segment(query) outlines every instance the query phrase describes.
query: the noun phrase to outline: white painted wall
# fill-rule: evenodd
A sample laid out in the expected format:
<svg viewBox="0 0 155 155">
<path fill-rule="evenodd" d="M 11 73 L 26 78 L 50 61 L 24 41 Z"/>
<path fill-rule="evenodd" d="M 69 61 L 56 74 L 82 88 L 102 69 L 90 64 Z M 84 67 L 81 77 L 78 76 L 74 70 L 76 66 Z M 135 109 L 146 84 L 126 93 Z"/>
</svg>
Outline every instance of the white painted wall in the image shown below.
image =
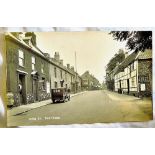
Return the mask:
<svg viewBox="0 0 155 155">
<path fill-rule="evenodd" d="M 138 73 L 137 75 L 138 71 L 138 61 L 134 61 L 133 64 L 134 62 L 134 70 L 130 72 L 130 66 L 127 66 L 124 70 L 124 72 L 120 72 L 116 74 L 114 78 L 115 80 L 115 91 L 118 91 L 119 87 L 120 89 L 120 85 L 119 81 L 121 80 L 121 87 L 122 87 L 124 92 L 127 92 L 127 79 L 129 79 L 130 92 L 131 91 L 136 91 L 138 90 L 137 86 L 138 88 L 138 80 L 137 82 L 138 78 L 137 79 Z M 132 88 L 133 87 L 135 88 Z"/>
</svg>

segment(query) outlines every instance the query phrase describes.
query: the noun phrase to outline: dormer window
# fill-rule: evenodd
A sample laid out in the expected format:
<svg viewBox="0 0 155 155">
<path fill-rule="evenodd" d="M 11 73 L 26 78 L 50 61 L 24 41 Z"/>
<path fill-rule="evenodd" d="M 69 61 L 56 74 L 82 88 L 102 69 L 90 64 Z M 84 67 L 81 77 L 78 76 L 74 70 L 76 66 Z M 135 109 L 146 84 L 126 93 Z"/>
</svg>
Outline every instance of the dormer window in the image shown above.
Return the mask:
<svg viewBox="0 0 155 155">
<path fill-rule="evenodd" d="M 18 56 L 19 66 L 24 67 L 24 52 L 21 50 L 18 51 Z"/>
</svg>

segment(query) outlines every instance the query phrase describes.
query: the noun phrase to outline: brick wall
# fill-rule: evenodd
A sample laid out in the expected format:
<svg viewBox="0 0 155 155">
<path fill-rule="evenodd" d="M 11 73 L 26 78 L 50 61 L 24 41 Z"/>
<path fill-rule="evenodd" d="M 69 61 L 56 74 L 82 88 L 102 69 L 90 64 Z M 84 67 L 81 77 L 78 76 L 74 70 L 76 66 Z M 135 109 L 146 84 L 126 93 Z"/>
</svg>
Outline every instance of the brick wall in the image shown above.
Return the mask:
<svg viewBox="0 0 155 155">
<path fill-rule="evenodd" d="M 152 94 L 152 59 L 148 59 L 150 60 L 138 60 L 138 76 L 141 77 L 142 81 L 139 81 L 140 84 L 143 83 L 147 86 L 144 87 L 146 87 L 146 91 L 145 91 L 141 93 L 145 96 L 149 96 L 148 95 Z M 146 76 L 146 80 L 144 79 Z"/>
<path fill-rule="evenodd" d="M 26 95 L 27 103 L 31 103 L 35 101 L 34 100 L 32 85 L 33 79 L 31 74 L 32 72 L 32 62 L 31 57 L 34 56 L 36 60 L 35 68 L 38 73 L 39 76 L 38 81 L 42 79 L 42 77 L 45 78 L 45 82 L 50 82 L 49 75 L 49 63 L 43 58 L 29 49 L 18 43 L 8 38 L 6 38 L 6 42 L 7 60 L 7 91 L 12 92 L 14 95 L 15 103 L 16 105 L 20 105 L 19 95 L 18 86 L 18 74 L 17 69 L 28 73 L 26 76 Z M 23 51 L 24 53 L 24 57 L 25 63 L 24 67 L 20 67 L 18 64 L 18 51 L 19 49 Z M 50 93 L 46 93 L 46 91 L 42 91 L 40 88 L 38 91 L 38 99 L 41 100 L 47 99 L 50 98 Z M 41 66 L 42 62 L 44 65 L 44 73 L 41 72 Z"/>
</svg>

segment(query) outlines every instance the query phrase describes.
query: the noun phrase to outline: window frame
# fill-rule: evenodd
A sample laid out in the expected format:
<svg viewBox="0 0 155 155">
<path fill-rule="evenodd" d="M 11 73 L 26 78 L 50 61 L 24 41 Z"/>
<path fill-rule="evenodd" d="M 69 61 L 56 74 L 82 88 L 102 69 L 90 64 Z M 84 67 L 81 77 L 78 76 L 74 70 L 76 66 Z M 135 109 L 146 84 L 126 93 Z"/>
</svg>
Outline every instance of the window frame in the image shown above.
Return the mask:
<svg viewBox="0 0 155 155">
<path fill-rule="evenodd" d="M 18 51 L 18 65 L 22 67 L 26 66 L 25 65 L 25 56 L 24 52 L 20 49 Z M 22 52 L 22 56 L 20 56 L 20 52 Z M 20 59 L 21 61 L 23 64 L 20 64 Z"/>
<path fill-rule="evenodd" d="M 36 62 L 36 60 L 35 56 L 31 56 L 31 65 L 32 71 L 35 71 L 36 70 L 35 66 Z M 33 59 L 34 57 L 34 61 L 33 63 Z M 33 67 L 34 67 L 34 68 L 33 69 Z"/>
<path fill-rule="evenodd" d="M 56 79 L 57 77 L 57 69 L 58 68 L 54 67 L 54 75 Z"/>
</svg>

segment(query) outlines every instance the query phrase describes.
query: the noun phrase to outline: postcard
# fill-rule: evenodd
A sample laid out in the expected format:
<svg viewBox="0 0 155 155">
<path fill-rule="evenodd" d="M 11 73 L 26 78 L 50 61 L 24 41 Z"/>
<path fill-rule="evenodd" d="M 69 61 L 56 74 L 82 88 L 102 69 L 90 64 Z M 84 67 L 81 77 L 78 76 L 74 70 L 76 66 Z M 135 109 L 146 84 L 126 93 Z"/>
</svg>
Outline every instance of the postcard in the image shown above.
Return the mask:
<svg viewBox="0 0 155 155">
<path fill-rule="evenodd" d="M 3 60 L 6 64 L 1 71 L 1 97 L 1 118 L 5 116 L 5 110 L 7 114 L 6 118 L 8 127 L 25 126 L 63 125 L 78 124 L 110 123 L 133 122 L 145 122 L 153 120 L 153 111 L 152 88 L 153 84 L 152 61 L 152 31 L 117 31 L 107 30 L 95 31 L 71 31 L 39 32 L 35 31 L 27 32 L 6 32 L 1 35 L 3 39 L 3 47 L 0 58 L 1 64 Z M 3 56 L 6 60 L 2 59 Z"/>
</svg>

